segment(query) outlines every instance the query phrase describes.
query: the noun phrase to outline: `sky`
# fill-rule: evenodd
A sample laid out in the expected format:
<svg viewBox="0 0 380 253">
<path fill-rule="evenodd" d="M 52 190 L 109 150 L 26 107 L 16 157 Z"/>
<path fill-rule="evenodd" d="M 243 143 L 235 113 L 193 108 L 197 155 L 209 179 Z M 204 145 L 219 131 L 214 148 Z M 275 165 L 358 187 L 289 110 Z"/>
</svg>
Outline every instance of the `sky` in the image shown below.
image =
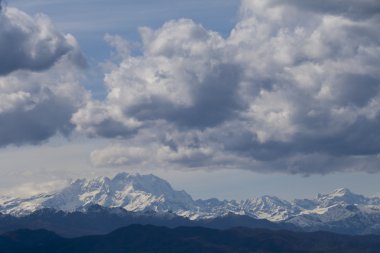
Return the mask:
<svg viewBox="0 0 380 253">
<path fill-rule="evenodd" d="M 288 199 L 310 197 L 345 187 L 362 194 L 371 195 L 380 193 L 380 60 L 380 3 L 376 0 L 331 0 L 327 1 L 281 0 L 192 0 L 186 1 L 122 0 L 41 0 L 31 1 L 10 0 L 1 2 L 0 21 L 0 193 L 5 194 L 32 194 L 56 189 L 79 177 L 112 176 L 121 171 L 144 174 L 151 173 L 166 179 L 177 189 L 184 189 L 196 198 L 241 199 L 268 194 Z"/>
</svg>

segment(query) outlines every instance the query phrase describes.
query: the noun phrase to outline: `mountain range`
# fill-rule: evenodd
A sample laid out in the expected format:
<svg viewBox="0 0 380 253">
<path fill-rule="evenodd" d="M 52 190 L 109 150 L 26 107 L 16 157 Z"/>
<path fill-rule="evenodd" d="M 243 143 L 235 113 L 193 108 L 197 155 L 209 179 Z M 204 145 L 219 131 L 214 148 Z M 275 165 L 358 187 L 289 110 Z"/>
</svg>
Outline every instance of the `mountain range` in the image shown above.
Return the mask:
<svg viewBox="0 0 380 253">
<path fill-rule="evenodd" d="M 74 181 L 62 190 L 50 193 L 36 195 L 27 198 L 0 196 L 0 210 L 2 216 L 23 217 L 29 216 L 40 210 L 49 209 L 65 213 L 82 212 L 87 212 L 90 207 L 96 205 L 103 207 L 123 215 L 123 211 L 130 213 L 149 215 L 172 215 L 192 221 L 202 221 L 213 220 L 230 215 L 244 216 L 257 220 L 267 220 L 275 224 L 293 226 L 302 231 L 314 231 L 323 230 L 342 233 L 355 234 L 380 234 L 380 197 L 367 197 L 353 193 L 347 189 L 339 189 L 329 194 L 319 194 L 313 199 L 297 199 L 293 201 L 283 200 L 273 196 L 263 196 L 240 201 L 211 199 L 203 200 L 195 200 L 184 191 L 175 191 L 168 182 L 154 175 L 133 175 L 126 173 L 119 173 L 114 178 L 102 177 L 91 179 L 79 179 Z"/>
<path fill-rule="evenodd" d="M 21 229 L 29 229 L 34 230 L 39 229 L 43 229 L 51 231 L 67 238 L 73 238 L 82 236 L 106 234 L 120 228 L 136 224 L 145 225 L 164 226 L 170 228 L 175 228 L 180 226 L 189 227 L 200 227 L 216 229 L 229 229 L 237 227 L 243 227 L 255 229 L 286 230 L 297 231 L 297 228 L 293 225 L 285 223 L 274 223 L 264 219 L 256 219 L 248 216 L 240 215 L 236 215 L 231 213 L 226 216 L 208 219 L 190 220 L 172 213 L 138 212 L 131 212 L 121 208 L 109 208 L 96 205 L 92 205 L 83 210 L 71 212 L 67 212 L 50 209 L 41 209 L 27 215 L 18 217 L 10 215 L 0 215 L 0 234 Z"/>
</svg>

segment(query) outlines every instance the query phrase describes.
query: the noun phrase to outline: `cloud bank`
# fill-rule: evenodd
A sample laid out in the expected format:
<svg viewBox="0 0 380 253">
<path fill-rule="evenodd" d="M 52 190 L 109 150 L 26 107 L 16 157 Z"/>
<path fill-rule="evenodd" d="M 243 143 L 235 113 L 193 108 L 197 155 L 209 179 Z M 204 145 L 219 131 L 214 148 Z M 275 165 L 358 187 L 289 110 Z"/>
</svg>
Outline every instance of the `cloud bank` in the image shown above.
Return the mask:
<svg viewBox="0 0 380 253">
<path fill-rule="evenodd" d="M 241 2 L 240 19 L 227 38 L 187 19 L 169 21 L 157 30 L 141 27 L 142 47 L 140 54 L 128 53 L 128 43 L 120 43 L 120 37 L 107 37 L 108 41 L 117 47 L 121 58 L 105 76 L 105 84 L 110 93 L 104 101 L 91 101 L 74 115 L 72 120 L 77 130 L 90 135 L 116 139 L 117 141 L 101 150 L 94 151 L 91 157 L 96 166 L 144 166 L 142 161 L 151 161 L 156 166 L 182 168 L 242 168 L 255 171 L 312 174 L 323 174 L 338 171 L 355 171 L 378 172 L 380 163 L 380 73 L 377 68 L 380 64 L 380 4 L 376 1 L 309 1 L 245 0 Z"/>
<path fill-rule="evenodd" d="M 303 174 L 323 174 L 340 171 L 352 171 L 379 172 L 380 136 L 380 28 L 380 4 L 375 0 L 352 1 L 242 0 L 239 19 L 227 38 L 188 19 L 171 20 L 158 29 L 140 28 L 142 42 L 139 52 L 119 36 L 106 35 L 106 41 L 116 49 L 117 57 L 106 64 L 108 69 L 104 81 L 108 94 L 105 100 L 91 100 L 81 84 L 84 60 L 74 36 L 57 31 L 47 17 L 42 14 L 32 17 L 17 9 L 1 7 L 0 13 L 0 146 L 40 143 L 55 134 L 67 135 L 74 129 L 91 137 L 111 139 L 111 144 L 90 154 L 93 165 L 101 167 L 124 167 L 194 169 L 243 169 L 261 172 L 277 172 Z"/>
<path fill-rule="evenodd" d="M 86 92 L 79 83 L 82 75 L 80 70 L 84 67 L 85 63 L 75 38 L 69 34 L 60 33 L 54 27 L 47 16 L 41 14 L 32 17 L 17 9 L 3 6 L 0 11 L 0 138 L 0 147 L 12 144 L 19 145 L 30 143 L 34 144 L 39 143 L 58 133 L 65 135 L 72 131 L 73 126 L 70 122 L 71 115 L 80 107 L 87 96 Z"/>
</svg>

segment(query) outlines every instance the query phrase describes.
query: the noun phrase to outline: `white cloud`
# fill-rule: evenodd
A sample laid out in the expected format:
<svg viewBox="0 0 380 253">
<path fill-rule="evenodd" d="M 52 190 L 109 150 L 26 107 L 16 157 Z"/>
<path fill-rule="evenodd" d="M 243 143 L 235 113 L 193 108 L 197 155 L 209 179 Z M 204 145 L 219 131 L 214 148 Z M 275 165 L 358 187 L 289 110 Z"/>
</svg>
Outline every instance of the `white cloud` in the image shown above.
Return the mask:
<svg viewBox="0 0 380 253">
<path fill-rule="evenodd" d="M 217 33 L 208 31 L 190 20 L 170 21 L 157 31 L 153 31 L 147 28 L 142 28 L 141 33 L 144 43 L 144 51 L 142 56 L 126 56 L 118 66 L 105 76 L 105 82 L 109 92 L 105 102 L 98 103 L 95 111 L 93 103 L 79 111 L 73 118 L 73 122 L 78 125 L 78 129 L 86 132 L 95 130 L 89 130 L 92 126 L 100 124 L 96 119 L 108 115 L 103 121 L 111 121 L 115 124 L 122 124 L 128 132 L 136 128 L 138 121 L 141 125 L 147 120 L 166 119 L 188 127 L 205 127 L 219 123 L 232 112 L 233 108 L 239 103 L 235 99 L 235 91 L 234 87 L 238 82 L 238 70 L 233 66 L 222 60 L 222 50 L 224 41 Z M 226 103 L 225 110 L 219 111 L 221 103 Z M 121 136 L 118 127 L 113 136 Z M 209 117 L 197 116 L 203 113 L 207 113 Z M 108 137 L 113 133 L 107 132 Z M 196 116 L 195 120 L 189 119 Z"/>
<path fill-rule="evenodd" d="M 50 181 L 42 183 L 25 183 L 10 189 L 8 189 L 5 196 L 10 197 L 18 197 L 16 198 L 34 196 L 40 194 L 44 194 L 60 190 L 69 185 L 70 181 L 68 180 L 56 180 L 54 181 Z"/>
<path fill-rule="evenodd" d="M 106 74 L 105 82 L 109 92 L 105 102 L 91 102 L 74 115 L 72 121 L 80 131 L 106 137 L 121 137 L 132 138 L 137 146 L 144 142 L 143 133 L 149 132 L 153 135 L 166 134 L 173 137 L 174 149 L 167 145 L 164 138 L 153 139 L 153 150 L 159 150 L 173 163 L 183 160 L 183 166 L 191 167 L 189 160 L 210 168 L 221 163 L 219 157 L 229 157 L 228 165 L 235 161 L 235 166 L 258 171 L 280 171 L 309 174 L 333 171 L 354 170 L 347 161 L 355 161 L 356 169 L 373 172 L 378 170 L 378 161 L 372 157 L 380 152 L 380 117 L 378 105 L 380 101 L 380 76 L 378 69 L 380 62 L 380 35 L 377 22 L 380 12 L 370 11 L 379 7 L 375 2 L 369 1 L 354 4 L 360 9 L 353 14 L 347 12 L 347 8 L 338 1 L 328 8 L 323 4 L 307 5 L 299 1 L 245 0 L 241 3 L 240 19 L 227 39 L 189 20 L 169 21 L 156 31 L 145 27 L 140 29 L 143 42 L 141 54 L 127 54 L 125 49 L 120 55 L 122 61 Z M 195 147 L 183 141 L 190 135 L 198 136 Z M 110 41 L 116 46 L 125 45 L 119 38 Z M 314 163 L 319 160 L 331 162 L 334 166 L 321 168 L 328 163 Z M 135 156 L 127 151 L 122 156 Z"/>
</svg>

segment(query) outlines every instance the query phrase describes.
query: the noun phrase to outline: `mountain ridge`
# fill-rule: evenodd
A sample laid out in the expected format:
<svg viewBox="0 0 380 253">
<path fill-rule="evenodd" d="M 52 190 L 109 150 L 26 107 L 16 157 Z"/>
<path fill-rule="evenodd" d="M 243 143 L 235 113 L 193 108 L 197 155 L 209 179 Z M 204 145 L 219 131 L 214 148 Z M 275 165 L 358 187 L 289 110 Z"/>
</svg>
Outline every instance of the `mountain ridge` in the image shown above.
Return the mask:
<svg viewBox="0 0 380 253">
<path fill-rule="evenodd" d="M 168 182 L 154 175 L 133 175 L 126 173 L 119 173 L 114 178 L 100 177 L 92 179 L 79 179 L 74 181 L 67 187 L 55 193 L 42 194 L 26 198 L 0 198 L 0 213 L 16 216 L 24 216 L 41 209 L 48 208 L 70 212 L 85 210 L 87 206 L 98 205 L 110 208 L 120 208 L 132 212 L 172 213 L 191 220 L 212 219 L 225 216 L 231 213 L 238 215 L 247 216 L 257 219 L 265 219 L 272 222 L 292 224 L 307 231 L 323 230 L 349 232 L 351 230 L 358 234 L 380 233 L 380 197 L 367 197 L 352 192 L 345 187 L 326 194 L 318 194 L 316 198 L 310 199 L 296 199 L 292 201 L 283 200 L 274 196 L 255 197 L 241 201 L 212 199 L 202 200 L 194 200 L 187 192 L 174 190 Z"/>
<path fill-rule="evenodd" d="M 4 253 L 33 252 L 48 252 L 52 253 L 57 252 L 84 253 L 89 252 L 93 253 L 118 252 L 145 252 L 193 252 L 226 253 L 239 252 L 243 253 L 250 252 L 275 253 L 279 252 L 306 253 L 360 253 L 365 252 L 376 253 L 380 247 L 380 236 L 354 236 L 340 235 L 324 232 L 304 233 L 285 231 L 275 231 L 260 229 L 236 228 L 225 230 L 220 230 L 198 227 L 184 227 L 170 228 L 147 225 L 131 225 L 104 235 L 88 236 L 70 239 L 61 237 L 49 231 L 43 230 L 17 230 L 0 235 L 0 247 Z"/>
</svg>

